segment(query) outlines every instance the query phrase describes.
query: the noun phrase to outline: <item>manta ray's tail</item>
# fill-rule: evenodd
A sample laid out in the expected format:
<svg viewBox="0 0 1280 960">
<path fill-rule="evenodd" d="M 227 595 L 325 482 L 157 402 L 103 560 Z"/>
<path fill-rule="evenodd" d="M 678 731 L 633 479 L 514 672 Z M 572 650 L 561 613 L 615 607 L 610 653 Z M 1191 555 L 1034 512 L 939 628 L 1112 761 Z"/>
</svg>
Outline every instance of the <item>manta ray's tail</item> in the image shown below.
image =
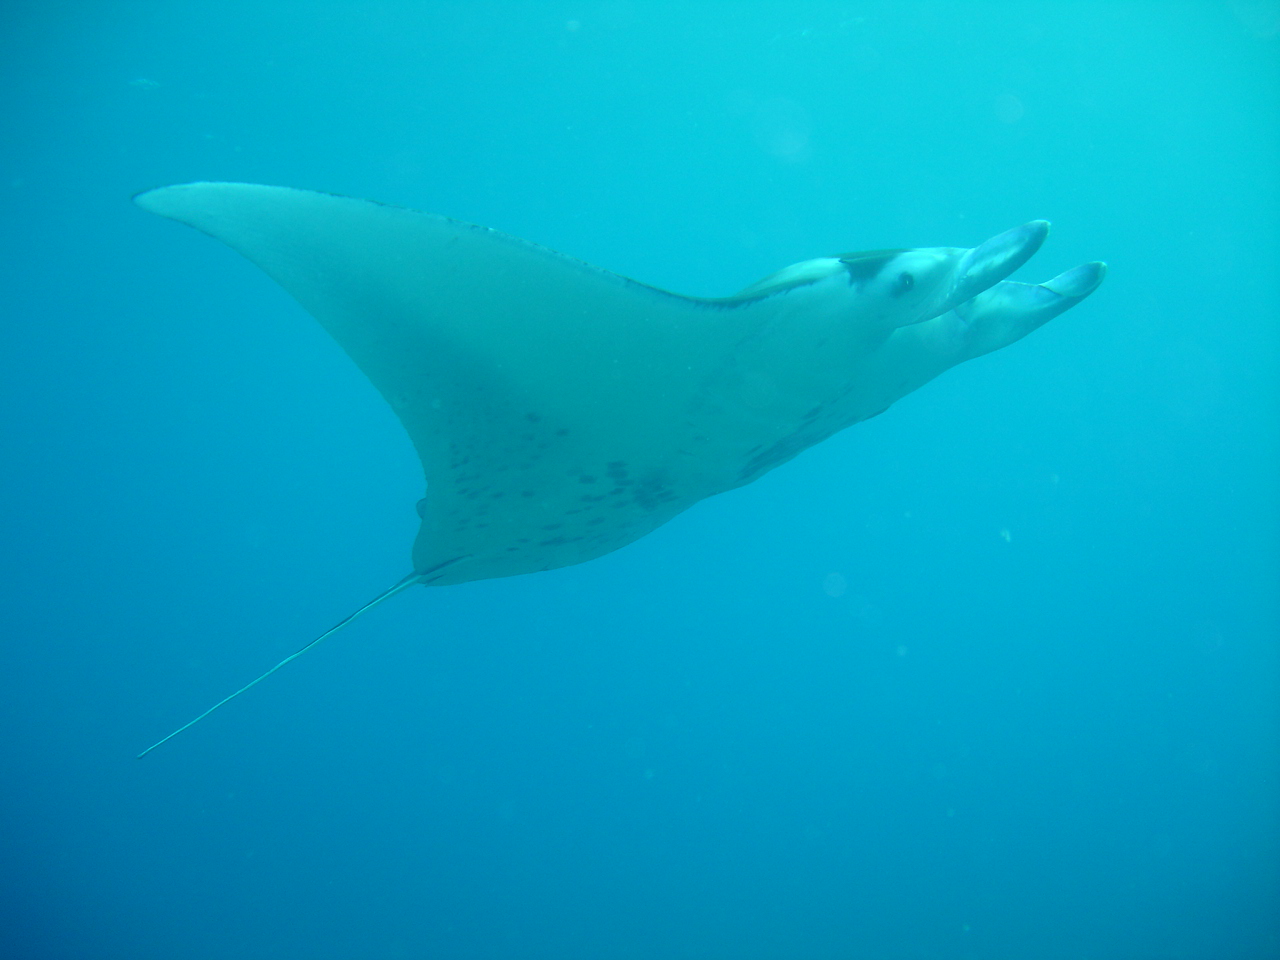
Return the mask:
<svg viewBox="0 0 1280 960">
<path fill-rule="evenodd" d="M 213 712 L 259 683 L 287 664 L 296 659 L 308 650 L 339 631 L 368 611 L 413 585 L 424 581 L 424 574 L 415 572 L 405 577 L 387 590 L 362 606 L 322 634 L 250 682 L 215 704 L 184 725 L 178 728 L 137 755 L 139 760 L 164 743 L 198 723 Z"/>
</svg>

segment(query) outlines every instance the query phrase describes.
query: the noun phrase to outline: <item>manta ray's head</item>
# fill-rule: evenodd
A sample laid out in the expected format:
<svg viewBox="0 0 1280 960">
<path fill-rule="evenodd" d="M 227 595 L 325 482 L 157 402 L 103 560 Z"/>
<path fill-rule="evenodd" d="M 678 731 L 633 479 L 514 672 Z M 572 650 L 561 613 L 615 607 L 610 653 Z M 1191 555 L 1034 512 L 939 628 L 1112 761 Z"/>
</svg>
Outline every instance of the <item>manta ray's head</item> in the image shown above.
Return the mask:
<svg viewBox="0 0 1280 960">
<path fill-rule="evenodd" d="M 782 293 L 797 306 L 803 303 L 814 327 L 841 328 L 857 337 L 886 335 L 896 328 L 927 321 L 956 308 L 1001 281 L 1033 255 L 1046 238 L 1049 226 L 1046 221 L 1034 221 L 994 237 L 975 248 L 926 248 L 865 251 L 799 262 L 744 289 L 732 301 L 766 299 Z"/>
<path fill-rule="evenodd" d="M 880 320 L 893 328 L 910 325 L 932 319 L 953 309 L 1002 280 L 1028 260 L 1039 248 L 1048 234 L 1049 224 L 1045 221 L 1033 221 L 994 237 L 975 248 L 927 248 L 860 252 L 835 258 L 848 276 L 849 285 L 856 290 L 855 304 L 858 314 L 870 321 Z"/>
</svg>

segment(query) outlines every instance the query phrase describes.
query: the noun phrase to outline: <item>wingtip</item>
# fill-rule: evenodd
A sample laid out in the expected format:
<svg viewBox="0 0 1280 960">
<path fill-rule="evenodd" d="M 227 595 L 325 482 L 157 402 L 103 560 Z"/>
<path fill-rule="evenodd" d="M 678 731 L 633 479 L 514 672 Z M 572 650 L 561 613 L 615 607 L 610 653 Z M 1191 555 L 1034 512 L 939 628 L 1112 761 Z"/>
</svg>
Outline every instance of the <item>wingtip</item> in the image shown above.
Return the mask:
<svg viewBox="0 0 1280 960">
<path fill-rule="evenodd" d="M 230 188 L 243 187 L 253 185 L 216 181 L 193 181 L 184 183 L 161 186 L 141 191 L 132 196 L 133 202 L 143 209 L 164 216 L 174 216 L 176 210 L 184 205 L 182 201 L 204 199 L 225 192 Z"/>
<path fill-rule="evenodd" d="M 133 203 L 144 210 L 161 215 L 165 215 L 163 208 L 165 197 L 171 197 L 184 187 L 194 186 L 196 184 L 179 184 L 162 186 L 140 191 L 132 196 Z"/>
<path fill-rule="evenodd" d="M 166 198 L 172 198 L 192 188 L 207 186 L 206 182 L 192 182 L 188 183 L 160 186 L 141 191 L 132 196 L 133 202 L 141 208 L 150 212 L 164 214 L 161 208 Z"/>
<path fill-rule="evenodd" d="M 145 196 L 167 188 L 163 187 L 158 187 L 156 188 L 150 188 L 134 193 L 131 197 L 132 202 L 146 210 Z"/>
</svg>

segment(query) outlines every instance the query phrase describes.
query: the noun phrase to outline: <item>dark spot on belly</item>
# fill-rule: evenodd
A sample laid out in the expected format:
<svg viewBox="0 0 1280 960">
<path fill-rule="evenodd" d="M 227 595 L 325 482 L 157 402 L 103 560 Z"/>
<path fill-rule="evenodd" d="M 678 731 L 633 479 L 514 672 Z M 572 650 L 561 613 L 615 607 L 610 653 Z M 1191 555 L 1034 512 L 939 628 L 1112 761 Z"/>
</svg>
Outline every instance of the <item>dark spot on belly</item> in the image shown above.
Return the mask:
<svg viewBox="0 0 1280 960">
<path fill-rule="evenodd" d="M 655 474 L 641 481 L 632 492 L 632 502 L 647 511 L 652 511 L 665 502 L 679 497 L 669 489 L 666 479 L 660 474 Z"/>
<path fill-rule="evenodd" d="M 790 459 L 809 447 L 814 441 L 811 435 L 802 430 L 781 439 L 748 459 L 739 473 L 739 478 L 745 481 L 752 479 Z"/>
</svg>

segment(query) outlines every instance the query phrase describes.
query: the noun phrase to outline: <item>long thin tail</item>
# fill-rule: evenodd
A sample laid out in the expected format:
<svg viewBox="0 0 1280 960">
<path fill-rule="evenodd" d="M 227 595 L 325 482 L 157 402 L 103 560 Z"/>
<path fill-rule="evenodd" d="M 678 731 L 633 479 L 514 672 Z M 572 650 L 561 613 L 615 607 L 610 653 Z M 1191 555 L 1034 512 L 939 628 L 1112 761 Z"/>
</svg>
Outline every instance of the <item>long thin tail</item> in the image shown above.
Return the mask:
<svg viewBox="0 0 1280 960">
<path fill-rule="evenodd" d="M 294 653 L 279 662 L 264 673 L 209 708 L 189 722 L 175 730 L 137 755 L 139 760 L 164 743 L 198 723 L 216 710 L 245 692 L 322 641 L 336 633 L 368 611 L 411 586 L 423 581 L 425 575 L 418 573 L 412 573 L 381 594 L 364 605 Z"/>
</svg>

